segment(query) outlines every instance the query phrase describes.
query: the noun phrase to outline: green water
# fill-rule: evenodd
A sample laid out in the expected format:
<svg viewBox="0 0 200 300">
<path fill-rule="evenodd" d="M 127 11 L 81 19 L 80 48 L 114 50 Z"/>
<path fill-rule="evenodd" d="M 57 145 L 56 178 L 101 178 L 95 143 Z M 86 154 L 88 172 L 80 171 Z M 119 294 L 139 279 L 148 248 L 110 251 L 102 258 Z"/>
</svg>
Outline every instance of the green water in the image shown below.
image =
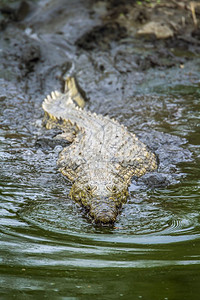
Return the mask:
<svg viewBox="0 0 200 300">
<path fill-rule="evenodd" d="M 48 6 L 45 1 L 41 1 L 38 11 L 24 28 L 20 27 L 21 31 L 29 27 L 33 28 L 33 34 L 28 31 L 30 46 L 32 40 L 37 41 L 41 47 L 43 56 L 35 62 L 34 71 L 25 65 L 17 66 L 21 51 L 16 47 L 13 54 L 11 50 L 18 41 L 26 48 L 27 44 L 15 28 L 11 26 L 5 34 L 5 40 L 0 39 L 1 50 L 0 57 L 3 63 L 0 69 L 0 216 L 0 299 L 86 299 L 197 300 L 200 296 L 200 152 L 200 128 L 199 123 L 200 101 L 200 62 L 199 57 L 186 61 L 182 70 L 179 65 L 165 69 L 149 69 L 145 71 L 139 71 L 119 60 L 117 66 L 114 57 L 118 50 L 128 55 L 129 47 L 132 52 L 145 51 L 132 45 L 114 45 L 113 51 L 76 52 L 75 37 L 96 22 L 83 2 L 76 0 L 73 5 L 62 2 L 62 12 L 55 9 L 57 1 L 51 1 L 52 5 Z M 68 62 L 68 68 L 74 64 L 74 72 L 90 100 L 86 106 L 93 111 L 114 117 L 134 132 L 155 151 L 159 158 L 159 170 L 154 174 L 149 174 L 138 180 L 133 179 L 129 190 L 130 196 L 113 228 L 99 228 L 89 221 L 85 212 L 68 197 L 71 185 L 57 170 L 56 161 L 62 146 L 45 147 L 37 145 L 38 137 L 45 135 L 46 131 L 41 125 L 42 115 L 41 104 L 45 96 L 54 89 L 60 89 L 59 77 Z M 2 57 L 2 52 L 9 52 L 6 59 Z M 104 73 L 97 66 L 104 65 Z M 23 69 L 29 73 L 20 76 Z M 53 16 L 59 14 L 60 18 Z"/>
<path fill-rule="evenodd" d="M 45 150 L 36 148 L 27 126 L 32 112 L 28 112 L 32 105 L 25 109 L 26 117 L 22 113 L 17 121 L 13 116 L 25 99 L 15 94 L 17 106 L 13 105 L 13 88 L 12 97 L 2 97 L 1 160 L 1 181 L 0 232 L 1 236 L 0 247 L 0 291 L 1 299 L 95 299 L 174 299 L 198 299 L 200 290 L 200 249 L 199 184 L 200 180 L 199 165 L 199 87 L 195 86 L 184 87 L 184 93 L 179 93 L 180 86 L 171 87 L 165 95 L 165 109 L 147 117 L 145 125 L 151 121 L 155 130 L 150 132 L 151 139 L 156 139 L 156 133 L 163 131 L 173 134 L 173 147 L 174 157 L 178 162 L 173 174 L 167 169 L 167 177 L 176 175 L 168 186 L 151 189 L 134 181 L 130 188 L 131 197 L 120 215 L 114 228 L 97 228 L 89 222 L 82 211 L 67 196 L 70 186 L 56 169 L 56 159 L 61 146 L 57 146 L 52 150 Z M 160 146 L 159 151 L 161 159 L 169 147 L 171 137 L 166 133 L 161 136 L 167 138 Z M 139 113 L 142 99 L 133 116 L 138 120 L 138 131 L 141 124 Z M 155 108 L 161 101 L 160 96 L 149 101 Z M 12 83 L 1 81 L 3 88 L 12 90 Z M 172 122 L 171 106 L 178 108 Z M 140 101 L 133 98 L 127 102 L 131 109 L 133 101 Z M 177 136 L 186 138 L 188 142 L 176 140 Z M 161 162 L 161 175 L 167 166 Z M 190 158 L 179 157 L 181 151 Z M 192 160 L 189 154 L 185 150 L 192 154 Z M 168 164 L 172 163 L 168 157 Z"/>
</svg>

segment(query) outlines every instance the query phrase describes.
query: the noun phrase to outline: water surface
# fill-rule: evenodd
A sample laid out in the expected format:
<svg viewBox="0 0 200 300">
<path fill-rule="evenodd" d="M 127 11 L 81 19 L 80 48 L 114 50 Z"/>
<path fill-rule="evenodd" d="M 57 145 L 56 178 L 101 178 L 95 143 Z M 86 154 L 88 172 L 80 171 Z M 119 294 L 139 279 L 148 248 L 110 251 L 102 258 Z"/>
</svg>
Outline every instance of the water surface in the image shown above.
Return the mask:
<svg viewBox="0 0 200 300">
<path fill-rule="evenodd" d="M 37 25 L 35 31 L 39 37 L 39 43 L 50 42 L 53 38 L 52 47 L 56 45 L 55 60 L 47 69 L 48 79 L 44 80 L 41 74 L 29 73 L 27 81 L 16 81 L 13 71 L 14 66 L 8 63 L 7 71 L 1 70 L 0 86 L 1 136 L 0 227 L 0 296 L 4 299 L 99 299 L 198 299 L 200 290 L 200 221 L 199 212 L 200 208 L 199 195 L 200 179 L 199 164 L 200 160 L 199 131 L 200 59 L 188 61 L 182 69 L 176 66 L 167 70 L 153 69 L 143 72 L 121 73 L 106 52 L 99 52 L 99 57 L 94 53 L 74 53 L 74 46 L 46 27 L 37 30 Z M 45 94 L 55 88 L 61 88 L 59 81 L 54 79 L 58 71 L 57 64 L 63 65 L 63 61 L 68 62 L 64 71 L 71 72 L 72 65 L 75 64 L 75 72 L 90 99 L 86 107 L 93 111 L 114 117 L 127 126 L 155 151 L 160 161 L 158 172 L 146 175 L 138 180 L 133 180 L 130 189 L 130 196 L 113 228 L 98 228 L 88 220 L 86 213 L 71 200 L 68 195 L 71 185 L 57 170 L 56 161 L 62 145 L 46 146 L 37 144 L 38 138 L 46 134 L 46 130 L 41 126 L 42 114 L 41 104 Z M 102 75 L 94 68 L 102 61 L 107 71 Z M 92 22 L 83 10 L 82 19 L 86 19 L 89 28 Z M 125 50 L 128 45 L 123 43 L 120 48 Z M 61 21 L 56 29 L 64 27 Z M 63 53 L 63 43 L 68 46 Z M 48 68 L 52 68 L 52 74 Z M 43 85 L 37 86 L 43 81 Z"/>
</svg>

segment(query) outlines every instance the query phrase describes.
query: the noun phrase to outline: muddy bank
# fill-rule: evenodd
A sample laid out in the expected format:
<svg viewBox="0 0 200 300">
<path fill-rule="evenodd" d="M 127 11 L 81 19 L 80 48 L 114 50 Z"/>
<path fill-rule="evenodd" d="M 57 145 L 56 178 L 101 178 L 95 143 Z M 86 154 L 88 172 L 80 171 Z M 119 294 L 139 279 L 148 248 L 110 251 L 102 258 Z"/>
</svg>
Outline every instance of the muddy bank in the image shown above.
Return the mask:
<svg viewBox="0 0 200 300">
<path fill-rule="evenodd" d="M 193 2 L 185 1 L 156 1 L 88 1 L 84 2 L 78 0 L 74 1 L 38 1 L 33 2 L 23 1 L 8 1 L 0 6 L 0 21 L 2 33 L 6 40 L 12 40 L 6 50 L 8 57 L 12 52 L 16 55 L 15 60 L 19 61 L 21 69 L 28 68 L 22 75 L 26 79 L 26 72 L 32 72 L 40 57 L 42 61 L 46 60 L 46 64 L 53 64 L 52 60 L 59 61 L 55 54 L 59 51 L 69 55 L 80 57 L 80 53 L 89 54 L 90 59 L 93 64 L 92 68 L 96 68 L 98 73 L 106 73 L 106 68 L 101 57 L 108 55 L 111 61 L 110 68 L 114 68 L 121 74 L 133 71 L 143 71 L 153 68 L 161 68 L 166 69 L 175 66 L 184 68 L 184 63 L 198 55 L 200 49 L 199 30 L 199 17 L 200 9 L 198 4 L 191 6 Z M 92 55 L 98 61 L 93 63 Z M 51 50 L 52 44 L 57 47 Z M 75 61 L 70 57 L 69 62 Z M 54 55 L 48 53 L 52 51 Z M 62 56 L 60 52 L 57 56 Z M 77 63 L 74 68 L 78 68 Z"/>
<path fill-rule="evenodd" d="M 125 22 L 131 22 L 130 11 L 137 6 L 138 16 L 132 28 L 136 31 L 149 22 L 153 13 L 148 14 L 149 4 L 145 4 L 144 15 L 142 7 L 134 1 L 114 1 L 54 0 L 26 1 L 29 9 L 21 19 L 16 19 L 20 2 L 2 0 L 8 8 L 0 11 L 0 157 L 1 165 L 0 184 L 0 298 L 5 299 L 69 298 L 86 300 L 95 299 L 199 299 L 200 231 L 199 173 L 200 157 L 199 135 L 200 87 L 200 64 L 198 38 L 191 30 L 195 30 L 191 13 L 187 8 L 177 8 L 177 16 L 188 14 L 189 37 L 196 43 L 177 38 L 181 32 L 163 40 L 148 36 L 139 36 L 130 31 Z M 147 175 L 138 180 L 133 178 L 129 191 L 130 196 L 113 228 L 98 228 L 91 224 L 85 212 L 68 197 L 72 184 L 63 178 L 57 168 L 56 162 L 63 145 L 52 143 L 51 133 L 42 127 L 43 114 L 41 104 L 45 96 L 55 89 L 62 89 L 62 77 L 74 73 L 88 97 L 87 109 L 113 117 L 125 125 L 156 152 L 160 161 L 158 172 Z M 187 1 L 168 1 L 170 5 L 182 3 Z M 160 14 L 163 8 L 152 8 Z M 198 8 L 196 9 L 197 22 L 199 20 Z"/>
<path fill-rule="evenodd" d="M 94 74 L 97 82 L 105 81 L 105 77 L 109 77 L 106 84 L 113 94 L 114 90 L 110 86 L 113 79 L 122 96 L 125 84 L 118 85 L 116 77 L 124 78 L 128 81 L 127 75 L 133 74 L 133 85 L 137 79 L 138 71 L 142 77 L 150 69 L 166 70 L 175 67 L 183 69 L 186 62 L 195 58 L 198 54 L 200 49 L 199 32 L 199 9 L 198 5 L 192 11 L 190 2 L 186 1 L 158 1 L 153 1 L 149 3 L 145 1 L 89 1 L 84 2 L 78 0 L 74 1 L 37 1 L 33 2 L 23 1 L 13 1 L 2 4 L 0 12 L 1 16 L 0 22 L 2 31 L 1 40 L 3 47 L 1 58 L 5 66 L 11 73 L 15 70 L 13 77 L 18 78 L 18 81 L 32 82 L 33 78 L 37 76 L 36 84 L 41 90 L 48 80 L 51 72 L 53 78 L 61 79 L 69 69 L 79 77 L 84 86 L 89 75 L 88 68 Z M 197 20 L 194 19 L 194 11 Z"/>
</svg>

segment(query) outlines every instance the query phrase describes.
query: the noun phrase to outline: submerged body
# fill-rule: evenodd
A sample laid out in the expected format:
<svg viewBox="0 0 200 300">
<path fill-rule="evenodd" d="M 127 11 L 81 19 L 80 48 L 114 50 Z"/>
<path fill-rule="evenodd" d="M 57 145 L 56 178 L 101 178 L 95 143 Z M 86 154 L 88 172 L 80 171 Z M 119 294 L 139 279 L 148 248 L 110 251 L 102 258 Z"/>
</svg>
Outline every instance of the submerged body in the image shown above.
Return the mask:
<svg viewBox="0 0 200 300">
<path fill-rule="evenodd" d="M 134 134 L 129 132 L 124 126 L 106 116 L 97 115 L 83 109 L 84 105 L 84 100 L 77 88 L 75 81 L 73 77 L 66 79 L 65 94 L 57 91 L 51 93 L 43 102 L 43 108 L 45 112 L 45 123 L 47 128 L 60 128 L 64 132 L 56 137 L 68 140 L 72 144 L 62 150 L 59 156 L 58 163 L 59 169 L 73 184 L 70 193 L 71 198 L 86 208 L 96 223 L 112 223 L 115 221 L 122 204 L 126 202 L 128 195 L 128 187 L 133 176 L 139 177 L 150 171 L 154 171 L 157 167 L 157 161 L 155 156 Z"/>
</svg>

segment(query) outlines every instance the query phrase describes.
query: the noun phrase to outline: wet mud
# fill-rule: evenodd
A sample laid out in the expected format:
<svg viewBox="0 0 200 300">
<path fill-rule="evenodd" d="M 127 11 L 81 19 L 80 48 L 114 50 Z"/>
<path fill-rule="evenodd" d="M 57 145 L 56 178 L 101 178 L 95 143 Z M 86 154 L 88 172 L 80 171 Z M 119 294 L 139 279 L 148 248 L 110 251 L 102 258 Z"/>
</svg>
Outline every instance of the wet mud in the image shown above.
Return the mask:
<svg viewBox="0 0 200 300">
<path fill-rule="evenodd" d="M 0 77 L 0 96 L 2 108 L 2 128 L 6 138 L 11 139 L 13 135 L 20 135 L 22 140 L 18 145 L 20 151 L 21 143 L 26 145 L 30 152 L 37 153 L 38 149 L 48 155 L 58 146 L 64 147 L 51 142 L 53 133 L 46 133 L 41 121 L 43 116 L 41 105 L 44 97 L 54 89 L 63 90 L 63 78 L 68 75 L 75 75 L 88 98 L 87 109 L 109 116 L 114 117 L 138 135 L 157 155 L 159 159 L 159 170 L 154 174 L 148 174 L 140 179 L 133 179 L 133 185 L 145 186 L 147 188 L 160 188 L 179 182 L 184 175 L 179 164 L 192 160 L 192 153 L 187 146 L 187 136 L 181 131 L 175 132 L 180 120 L 186 116 L 184 101 L 177 97 L 173 89 L 180 85 L 180 92 L 185 85 L 197 85 L 199 81 L 199 55 L 200 45 L 198 24 L 194 24 L 194 19 L 187 1 L 173 1 L 170 5 L 164 0 L 159 4 L 154 0 L 151 5 L 145 2 L 142 6 L 135 1 L 116 1 L 98 1 L 53 1 L 41 1 L 32 2 L 26 1 L 7 1 L 0 9 L 1 48 L 0 57 L 1 62 Z M 164 36 L 157 35 L 157 27 L 146 33 L 143 24 L 156 21 L 163 19 Z M 199 17 L 199 7 L 194 11 Z M 18 155 L 16 150 L 15 162 L 17 163 Z M 52 157 L 54 164 L 57 157 Z M 169 28 L 171 33 L 166 37 Z"/>
<path fill-rule="evenodd" d="M 200 95 L 199 6 L 192 13 L 190 1 L 157 1 L 107 0 L 103 1 L 81 0 L 38 0 L 32 1 L 0 0 L 0 234 L 0 299 L 79 299 L 83 300 L 102 299 L 182 299 L 199 299 L 200 266 L 200 183 L 200 133 L 199 129 Z M 66 146 L 52 139 L 58 132 L 46 130 L 42 125 L 43 113 L 41 105 L 45 97 L 53 90 L 63 90 L 63 77 L 74 74 L 87 97 L 86 109 L 115 118 L 133 132 L 157 154 L 159 161 L 158 171 L 132 180 L 129 190 L 130 197 L 120 213 L 113 227 L 101 227 L 93 225 L 84 210 L 68 197 L 71 185 L 58 171 L 56 163 L 60 152 Z"/>
</svg>

